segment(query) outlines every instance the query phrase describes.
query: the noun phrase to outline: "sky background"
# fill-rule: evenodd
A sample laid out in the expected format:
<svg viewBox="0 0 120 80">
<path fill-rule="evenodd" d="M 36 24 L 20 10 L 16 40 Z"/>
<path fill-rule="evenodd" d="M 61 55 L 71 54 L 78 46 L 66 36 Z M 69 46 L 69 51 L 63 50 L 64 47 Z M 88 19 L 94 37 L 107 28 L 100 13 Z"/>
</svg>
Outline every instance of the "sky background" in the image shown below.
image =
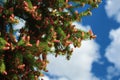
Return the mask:
<svg viewBox="0 0 120 80">
<path fill-rule="evenodd" d="M 80 23 L 74 23 L 76 26 L 81 28 L 85 30 L 87 30 L 91 28 L 93 31 L 97 36 L 98 37 L 94 40 L 90 40 L 84 41 L 83 40 L 81 48 L 75 48 L 73 54 L 70 61 L 68 61 L 63 57 L 54 58 L 54 56 L 50 55 L 49 57 L 50 63 L 48 66 L 48 68 L 49 72 L 45 74 L 44 80 L 120 80 L 120 0 L 103 0 L 103 1 L 98 8 L 92 11 L 93 13 L 93 15 L 92 16 L 84 17 Z"/>
<path fill-rule="evenodd" d="M 100 4 L 99 8 L 93 10 L 93 15 L 91 16 L 86 17 L 82 18 L 82 22 L 76 23 L 75 21 L 74 25 L 75 25 L 81 29 L 86 30 L 92 29 L 93 31 L 97 36 L 98 37 L 94 40 L 92 40 L 82 41 L 82 46 L 79 48 L 74 48 L 74 51 L 72 56 L 70 60 L 68 62 L 65 57 L 62 57 L 60 56 L 56 58 L 52 55 L 49 55 L 50 65 L 49 63 L 47 69 L 48 67 L 49 72 L 45 73 L 45 77 L 42 78 L 45 80 L 120 80 L 120 0 L 102 0 L 104 1 Z M 23 27 L 25 22 L 23 22 L 25 21 L 21 22 L 13 29 L 20 29 L 22 25 Z M 17 37 L 19 34 L 20 33 L 16 33 Z M 1 1 L 6 1 L 4 0 L 0 0 Z"/>
</svg>

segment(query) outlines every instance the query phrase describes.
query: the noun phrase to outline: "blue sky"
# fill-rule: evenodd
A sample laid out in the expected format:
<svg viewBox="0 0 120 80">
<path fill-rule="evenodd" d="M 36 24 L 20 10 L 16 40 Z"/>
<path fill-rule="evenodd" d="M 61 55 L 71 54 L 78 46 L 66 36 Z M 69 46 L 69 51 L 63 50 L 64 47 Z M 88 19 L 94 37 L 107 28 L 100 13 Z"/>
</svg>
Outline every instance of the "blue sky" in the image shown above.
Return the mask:
<svg viewBox="0 0 120 80">
<path fill-rule="evenodd" d="M 98 8 L 92 11 L 93 13 L 93 15 L 92 16 L 84 17 L 80 23 L 74 23 L 76 26 L 81 28 L 82 29 L 87 30 L 91 28 L 92 28 L 93 32 L 97 35 L 97 38 L 95 40 L 87 41 L 83 41 L 82 44 L 81 48 L 78 48 L 74 49 L 73 55 L 70 61 L 64 60 L 66 59 L 62 57 L 58 57 L 57 59 L 51 56 L 49 58 L 51 61 L 48 67 L 49 72 L 46 74 L 45 79 L 46 80 L 120 80 L 120 4 L 120 0 L 103 0 L 103 1 Z"/>
</svg>

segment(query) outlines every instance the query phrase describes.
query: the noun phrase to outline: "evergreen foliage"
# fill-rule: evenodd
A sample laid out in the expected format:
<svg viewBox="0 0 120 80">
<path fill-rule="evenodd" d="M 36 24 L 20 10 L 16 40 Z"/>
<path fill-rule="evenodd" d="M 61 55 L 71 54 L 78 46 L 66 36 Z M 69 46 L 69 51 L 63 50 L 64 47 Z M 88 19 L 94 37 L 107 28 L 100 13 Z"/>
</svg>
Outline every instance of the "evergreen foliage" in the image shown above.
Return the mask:
<svg viewBox="0 0 120 80">
<path fill-rule="evenodd" d="M 42 72 L 47 71 L 46 67 L 49 62 L 47 59 L 47 55 L 52 54 L 56 57 L 60 55 L 64 55 L 69 60 L 71 55 L 72 55 L 73 50 L 70 46 L 70 44 L 73 44 L 75 48 L 76 47 L 80 47 L 81 43 L 82 40 L 93 39 L 96 37 L 92 32 L 90 29 L 88 32 L 86 32 L 76 28 L 75 25 L 72 25 L 72 22 L 77 21 L 81 21 L 81 17 L 88 16 L 92 14 L 91 10 L 98 7 L 99 3 L 101 3 L 101 0 L 2 0 L 0 3 L 0 80 L 38 80 L 38 77 L 43 75 Z M 15 35 L 14 24 L 18 24 L 19 23 L 19 19 L 23 19 L 25 22 L 25 26 L 19 30 L 20 35 L 16 37 Z M 84 11 L 79 12 L 74 9 L 79 8 L 83 8 L 85 7 L 88 6 L 87 9 L 83 10 Z"/>
</svg>

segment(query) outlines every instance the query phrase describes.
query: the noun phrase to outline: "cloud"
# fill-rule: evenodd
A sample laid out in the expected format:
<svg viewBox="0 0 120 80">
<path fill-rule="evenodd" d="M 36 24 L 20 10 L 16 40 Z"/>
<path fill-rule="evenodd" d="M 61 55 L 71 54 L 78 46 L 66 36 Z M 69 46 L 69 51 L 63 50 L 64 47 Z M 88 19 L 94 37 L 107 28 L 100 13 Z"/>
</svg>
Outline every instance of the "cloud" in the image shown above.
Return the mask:
<svg viewBox="0 0 120 80">
<path fill-rule="evenodd" d="M 20 23 L 14 24 L 13 25 L 13 29 L 16 30 L 14 34 L 17 40 L 18 40 L 18 39 L 20 35 L 20 34 L 19 30 L 24 27 L 25 27 L 25 20 L 21 19 L 23 18 L 15 17 L 19 22 Z"/>
<path fill-rule="evenodd" d="M 49 77 L 45 76 L 43 77 L 39 77 L 39 80 L 43 80 L 41 79 L 46 80 L 50 80 Z"/>
<path fill-rule="evenodd" d="M 13 28 L 14 30 L 18 30 L 24 27 L 25 27 L 25 22 L 22 18 L 16 17 L 15 18 L 20 22 L 18 23 L 13 25 L 14 27 Z"/>
<path fill-rule="evenodd" d="M 109 66 L 107 69 L 107 74 L 106 78 L 107 80 L 111 80 L 115 77 L 119 76 L 120 75 L 120 71 L 116 68 L 113 66 Z"/>
<path fill-rule="evenodd" d="M 110 38 L 112 41 L 108 47 L 107 47 L 105 55 L 110 62 L 114 63 L 117 68 L 120 69 L 120 62 L 119 64 L 120 60 L 120 56 L 119 58 L 120 54 L 120 28 L 119 28 L 115 30 L 111 30 L 110 33 Z"/>
<path fill-rule="evenodd" d="M 65 57 L 61 56 L 59 56 L 56 58 L 52 55 L 50 55 L 48 59 L 50 60 L 50 63 L 48 65 L 48 69 L 50 74 L 60 76 L 64 76 L 70 80 L 99 80 L 98 78 L 94 76 L 94 74 L 90 71 L 92 70 L 92 66 L 93 62 L 97 61 L 99 58 L 100 57 L 99 52 L 99 47 L 97 43 L 93 40 L 89 40 L 85 41 L 82 41 L 82 46 L 79 48 L 75 48 L 72 56 L 70 60 L 68 62 Z M 86 30 L 91 27 L 87 26 L 87 28 L 80 24 L 76 23 L 74 23 L 78 26 L 76 27 L 80 26 L 82 29 L 86 29 Z M 57 78 L 56 80 L 58 80 Z M 60 80 L 62 80 L 61 78 Z M 64 79 L 66 80 L 68 80 L 66 79 Z"/>
<path fill-rule="evenodd" d="M 86 31 L 87 31 L 92 28 L 88 25 L 86 26 L 81 25 L 79 22 L 73 22 L 72 26 L 73 25 L 76 25 L 76 28 Z"/>
<path fill-rule="evenodd" d="M 58 77 L 54 77 L 52 78 L 48 76 L 45 75 L 44 77 L 39 77 L 39 80 L 43 79 L 44 80 L 70 80 L 67 78 L 62 76 Z"/>
<path fill-rule="evenodd" d="M 107 80 L 111 80 L 115 77 L 120 76 L 120 62 L 119 64 L 120 60 L 120 57 L 119 59 L 120 53 L 120 27 L 117 29 L 112 29 L 110 32 L 109 36 L 111 40 L 110 46 L 109 44 L 108 47 L 107 46 L 105 56 L 108 60 L 108 61 L 114 64 L 114 66 L 108 66 L 107 71 L 107 75 L 106 76 Z M 119 6 L 120 0 L 107 0 L 107 3 L 105 7 L 106 12 L 108 16 L 108 17 L 113 18 L 118 22 L 120 23 L 120 4 Z"/>
<path fill-rule="evenodd" d="M 105 9 L 108 16 L 108 17 L 112 17 L 113 18 L 118 22 L 120 23 L 120 4 L 119 6 L 120 0 L 107 0 L 106 3 Z"/>
<path fill-rule="evenodd" d="M 63 77 L 62 77 L 57 80 L 69 80 L 67 78 Z"/>
<path fill-rule="evenodd" d="M 110 62 L 114 64 L 114 66 L 109 66 L 107 70 L 108 74 L 107 76 L 108 80 L 110 80 L 114 77 L 116 76 L 120 76 L 120 62 L 119 64 L 120 60 L 120 26 L 118 29 L 114 30 L 114 29 L 110 31 L 110 36 L 109 36 L 111 40 L 111 42 L 109 46 L 107 47 L 106 51 L 105 56 L 108 60 Z"/>
</svg>

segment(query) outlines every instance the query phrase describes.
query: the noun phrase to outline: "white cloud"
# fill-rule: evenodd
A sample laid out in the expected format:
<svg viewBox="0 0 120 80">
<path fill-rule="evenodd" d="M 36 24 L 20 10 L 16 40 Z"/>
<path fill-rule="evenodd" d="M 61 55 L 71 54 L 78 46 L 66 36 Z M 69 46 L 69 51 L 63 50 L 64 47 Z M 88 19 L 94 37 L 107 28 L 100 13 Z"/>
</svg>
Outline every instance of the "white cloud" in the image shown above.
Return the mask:
<svg viewBox="0 0 120 80">
<path fill-rule="evenodd" d="M 119 22 L 120 22 L 120 4 L 119 6 L 120 0 L 107 0 L 106 3 L 105 9 L 108 16 L 111 17 L 112 17 Z"/>
<path fill-rule="evenodd" d="M 75 22 L 71 25 L 76 25 L 76 28 L 87 31 L 90 29 L 92 28 L 88 25 L 86 26 L 81 25 L 79 22 Z"/>
<path fill-rule="evenodd" d="M 114 30 L 114 29 L 110 31 L 110 35 L 109 36 L 111 40 L 111 41 L 110 45 L 106 48 L 106 52 L 105 55 L 109 62 L 113 63 L 115 65 L 113 66 L 109 66 L 107 69 L 107 73 L 108 73 L 106 77 L 107 79 L 108 80 L 112 80 L 113 77 L 120 76 L 120 62 L 119 64 L 120 60 L 120 57 L 119 59 L 120 53 L 120 26 L 118 29 Z M 112 17 L 113 18 L 118 22 L 120 23 L 120 4 L 119 6 L 120 0 L 107 0 L 107 3 L 105 7 L 107 15 L 109 16 L 107 17 Z"/>
<path fill-rule="evenodd" d="M 65 57 L 61 56 L 60 56 L 56 58 L 52 55 L 49 56 L 50 64 L 49 62 L 48 69 L 50 74 L 61 76 L 65 76 L 69 78 L 69 80 L 99 80 L 98 78 L 94 76 L 94 75 L 91 71 L 93 62 L 97 61 L 100 56 L 99 55 L 99 51 L 98 53 L 99 47 L 95 41 L 93 40 L 86 40 L 88 41 L 83 41 L 82 44 L 83 45 L 79 48 L 75 48 L 72 56 L 70 60 L 68 62 Z M 83 28 L 83 26 L 79 24 L 79 26 L 78 24 L 76 25 L 81 27 Z"/>
<path fill-rule="evenodd" d="M 49 77 L 45 76 L 43 77 L 39 77 L 39 80 L 43 80 L 41 79 L 46 80 L 50 80 Z"/>
<path fill-rule="evenodd" d="M 110 36 L 109 36 L 112 41 L 111 42 L 109 46 L 107 47 L 105 55 L 109 62 L 113 63 L 115 66 L 109 66 L 107 70 L 108 76 L 107 74 L 107 79 L 110 80 L 114 77 L 116 76 L 120 76 L 120 62 L 119 64 L 120 60 L 120 28 L 119 28 L 115 30 L 111 30 L 110 32 Z"/>
<path fill-rule="evenodd" d="M 116 68 L 113 66 L 109 66 L 107 69 L 107 73 L 108 73 L 106 77 L 107 80 L 112 80 L 112 78 L 120 75 L 120 71 Z"/>
<path fill-rule="evenodd" d="M 24 27 L 25 27 L 25 22 L 22 18 L 16 17 L 15 18 L 20 22 L 16 24 L 15 23 L 13 29 L 16 30 L 18 30 Z"/>
<path fill-rule="evenodd" d="M 55 77 L 51 78 L 51 77 L 45 75 L 44 77 L 39 77 L 39 80 L 43 80 L 41 79 L 46 80 L 71 80 L 66 77 L 61 76 L 59 77 Z"/>
<path fill-rule="evenodd" d="M 60 78 L 56 80 L 69 80 L 67 78 L 63 77 Z"/>
<path fill-rule="evenodd" d="M 19 30 L 24 27 L 25 27 L 25 20 L 21 19 L 23 18 L 15 17 L 19 22 L 20 23 L 13 24 L 13 29 L 17 31 L 14 33 L 14 34 L 17 40 L 18 40 L 18 39 L 20 35 L 20 34 Z"/>
<path fill-rule="evenodd" d="M 120 60 L 120 28 L 119 28 L 115 30 L 111 30 L 110 33 L 110 39 L 112 40 L 111 44 L 107 47 L 105 55 L 108 59 L 110 62 L 114 63 L 117 68 L 120 69 L 120 62 L 119 64 Z"/>
</svg>

